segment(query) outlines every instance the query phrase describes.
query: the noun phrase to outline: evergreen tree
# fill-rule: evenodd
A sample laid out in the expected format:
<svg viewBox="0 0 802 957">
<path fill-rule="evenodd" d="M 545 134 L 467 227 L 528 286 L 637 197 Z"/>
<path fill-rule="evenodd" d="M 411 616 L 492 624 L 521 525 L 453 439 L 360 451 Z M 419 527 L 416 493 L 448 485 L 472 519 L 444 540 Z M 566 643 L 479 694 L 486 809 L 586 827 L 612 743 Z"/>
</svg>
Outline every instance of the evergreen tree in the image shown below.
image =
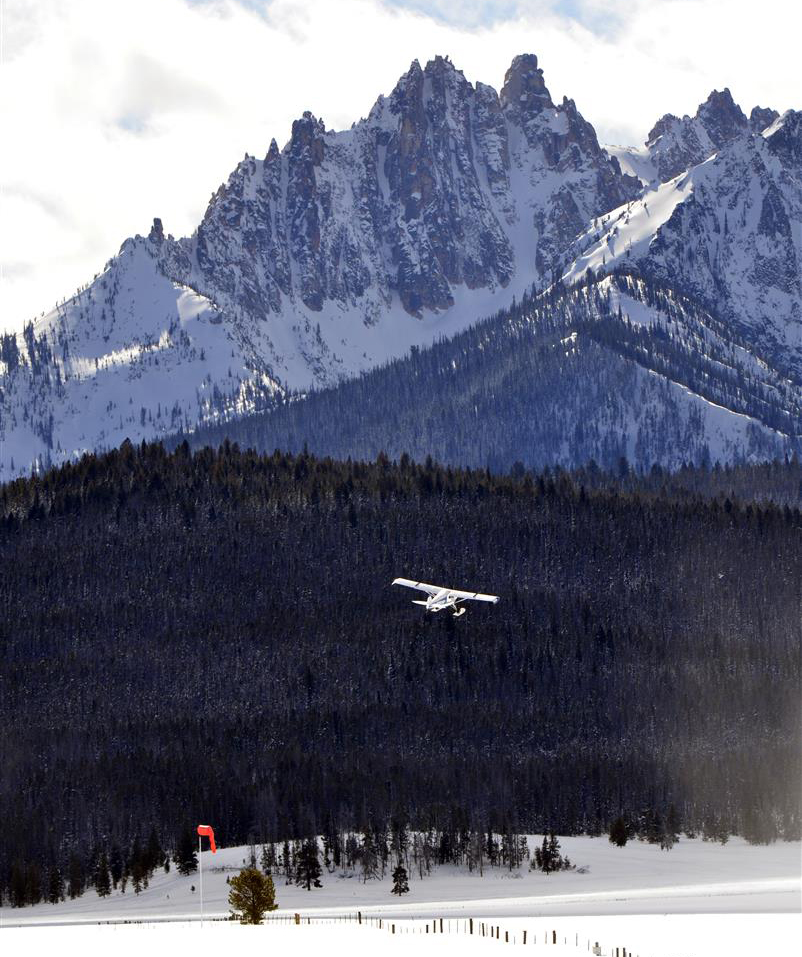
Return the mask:
<svg viewBox="0 0 802 957">
<path fill-rule="evenodd" d="M 196 871 L 198 867 L 198 862 L 196 842 L 191 829 L 187 828 L 182 831 L 177 843 L 174 858 L 177 870 L 181 875 L 186 876 Z"/>
<path fill-rule="evenodd" d="M 549 840 L 549 857 L 551 864 L 552 870 L 557 870 L 562 868 L 564 864 L 561 853 L 561 847 L 557 838 L 554 832 L 551 832 Z"/>
<path fill-rule="evenodd" d="M 282 847 L 281 862 L 281 868 L 284 874 L 286 883 L 290 884 L 292 880 L 292 865 L 289 841 L 285 840 Z"/>
<path fill-rule="evenodd" d="M 265 913 L 277 909 L 274 885 L 271 876 L 262 874 L 257 868 L 245 868 L 236 876 L 231 879 L 228 901 L 232 909 L 232 916 L 237 918 L 242 924 L 261 924 Z"/>
<path fill-rule="evenodd" d="M 409 841 L 408 826 L 406 815 L 397 811 L 392 817 L 390 824 L 391 839 L 391 849 L 397 860 L 405 859 L 407 854 Z"/>
<path fill-rule="evenodd" d="M 41 871 L 38 863 L 32 863 L 27 867 L 25 895 L 27 904 L 38 904 L 42 899 L 42 888 Z"/>
<path fill-rule="evenodd" d="M 15 862 L 12 867 L 10 881 L 10 899 L 12 907 L 23 907 L 27 902 L 27 890 L 26 869 L 20 862 Z"/>
<path fill-rule="evenodd" d="M 665 826 L 666 832 L 672 839 L 675 843 L 679 838 L 679 835 L 682 828 L 681 820 L 674 803 L 670 803 L 666 817 Z"/>
<path fill-rule="evenodd" d="M 111 877 L 107 858 L 105 852 L 100 856 L 96 877 L 95 886 L 98 895 L 102 898 L 111 894 Z"/>
<path fill-rule="evenodd" d="M 83 894 L 85 886 L 85 874 L 83 865 L 78 856 L 74 854 L 69 858 L 68 869 L 68 895 L 70 899 L 75 899 Z"/>
<path fill-rule="evenodd" d="M 548 836 L 544 834 L 541 846 L 536 848 L 533 860 L 530 865 L 531 869 L 539 869 L 548 874 L 556 870 L 571 867 L 570 862 L 562 859 L 559 842 L 554 832 L 550 832 Z"/>
<path fill-rule="evenodd" d="M 302 843 L 296 859 L 296 883 L 300 886 L 304 886 L 308 891 L 313 887 L 318 888 L 322 886 L 319 879 L 321 875 L 317 841 L 315 838 L 309 838 Z"/>
<path fill-rule="evenodd" d="M 49 873 L 47 899 L 52 904 L 58 903 L 64 899 L 64 883 L 60 869 L 56 866 L 52 866 Z"/>
<path fill-rule="evenodd" d="M 163 864 L 164 860 L 164 852 L 162 849 L 156 829 L 152 827 L 144 853 L 144 866 L 147 873 L 152 875 L 155 870 Z"/>
<path fill-rule="evenodd" d="M 362 869 L 363 883 L 378 876 L 378 865 L 379 863 L 372 828 L 368 826 L 364 830 L 360 850 L 360 860 Z"/>
<path fill-rule="evenodd" d="M 487 858 L 491 866 L 496 866 L 498 859 L 498 844 L 491 830 L 488 830 L 487 837 L 486 852 Z"/>
<path fill-rule="evenodd" d="M 393 886 L 391 892 L 399 896 L 409 892 L 408 877 L 407 872 L 400 859 L 392 873 Z"/>
<path fill-rule="evenodd" d="M 611 823 L 609 831 L 609 841 L 619 847 L 623 847 L 626 845 L 628 838 L 626 823 L 623 816 L 619 816 Z"/>
<path fill-rule="evenodd" d="M 540 868 L 544 873 L 548 874 L 556 869 L 556 862 L 554 862 L 552 855 L 551 843 L 546 835 L 544 835 L 540 851 Z"/>
<path fill-rule="evenodd" d="M 136 894 L 140 892 L 142 883 L 147 872 L 145 858 L 138 835 L 137 835 L 130 850 L 127 863 L 128 870 L 131 876 Z"/>
<path fill-rule="evenodd" d="M 138 895 L 142 890 L 145 877 L 145 873 L 141 859 L 138 857 L 132 862 L 131 871 L 131 879 L 134 892 Z"/>
<path fill-rule="evenodd" d="M 109 869 L 113 887 L 115 890 L 122 877 L 124 864 L 119 845 L 115 844 L 112 847 L 109 859 Z"/>
</svg>

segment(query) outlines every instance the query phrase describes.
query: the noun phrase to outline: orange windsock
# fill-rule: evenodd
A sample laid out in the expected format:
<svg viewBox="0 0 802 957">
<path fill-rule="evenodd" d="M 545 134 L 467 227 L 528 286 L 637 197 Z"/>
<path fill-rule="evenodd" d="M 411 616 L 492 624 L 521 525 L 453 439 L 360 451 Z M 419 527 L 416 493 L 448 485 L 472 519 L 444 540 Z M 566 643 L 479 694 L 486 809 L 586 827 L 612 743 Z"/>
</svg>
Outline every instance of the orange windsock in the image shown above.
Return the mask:
<svg viewBox="0 0 802 957">
<path fill-rule="evenodd" d="M 210 841 L 210 845 L 212 853 L 216 853 L 216 848 L 214 832 L 212 826 L 202 824 L 197 826 L 197 831 L 198 835 L 205 835 L 209 837 Z"/>
</svg>

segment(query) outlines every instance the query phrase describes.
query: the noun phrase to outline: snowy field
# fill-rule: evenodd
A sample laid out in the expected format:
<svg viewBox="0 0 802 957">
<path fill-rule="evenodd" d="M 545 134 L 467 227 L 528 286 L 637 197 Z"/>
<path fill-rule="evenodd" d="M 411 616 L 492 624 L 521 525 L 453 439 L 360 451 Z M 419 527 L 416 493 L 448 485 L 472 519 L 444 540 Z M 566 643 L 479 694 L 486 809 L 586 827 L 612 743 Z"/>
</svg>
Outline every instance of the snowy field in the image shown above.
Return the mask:
<svg viewBox="0 0 802 957">
<path fill-rule="evenodd" d="M 802 936 L 802 917 L 798 914 L 760 915 L 737 914 L 728 916 L 698 915 L 618 916 L 573 918 L 484 920 L 486 935 L 491 925 L 499 928 L 499 937 L 479 936 L 480 920 L 474 919 L 474 936 L 467 934 L 467 921 L 444 920 L 444 933 L 426 933 L 424 921 L 386 920 L 381 928 L 363 919 L 363 924 L 324 922 L 299 925 L 269 922 L 259 927 L 247 927 L 231 922 L 173 922 L 130 924 L 18 927 L 3 927 L 0 931 L 0 948 L 3 955 L 78 957 L 139 957 L 143 954 L 177 954 L 182 947 L 195 957 L 217 957 L 228 948 L 243 953 L 283 953 L 352 957 L 373 957 L 377 954 L 446 957 L 468 954 L 487 955 L 524 946 L 523 930 L 527 930 L 526 949 L 566 957 L 599 953 L 610 957 L 798 957 Z"/>
<path fill-rule="evenodd" d="M 730 957 L 759 954 L 769 957 L 802 953 L 801 860 L 799 843 L 780 843 L 758 848 L 733 837 L 726 846 L 683 838 L 669 853 L 635 840 L 618 849 L 603 838 L 561 838 L 562 849 L 578 870 L 553 874 L 485 868 L 484 877 L 453 867 L 440 867 L 421 880 L 416 871 L 410 872 L 410 893 L 399 901 L 390 894 L 390 878 L 364 883 L 358 878 L 323 873 L 323 888 L 309 892 L 276 879 L 278 917 L 260 929 L 207 919 L 200 928 L 199 876 L 158 873 L 141 894 L 115 892 L 103 901 L 92 890 L 77 900 L 16 910 L 0 908 L 0 954 L 49 953 L 90 955 L 135 953 L 144 946 L 154 953 L 168 953 L 185 944 L 197 955 L 216 954 L 225 946 L 292 947 L 299 953 L 345 953 L 406 952 L 446 954 L 498 946 L 523 944 L 523 930 L 527 931 L 527 946 L 542 946 L 548 932 L 552 954 L 587 952 L 597 940 L 604 954 L 615 955 L 615 947 L 641 957 Z M 205 914 L 208 918 L 228 916 L 226 879 L 242 868 L 248 849 L 237 847 L 202 854 Z M 481 924 L 500 927 L 500 940 L 477 936 Z M 435 918 L 443 918 L 445 934 L 425 933 Z M 313 922 L 297 927 L 290 916 L 297 912 Z M 101 921 L 135 921 L 143 923 L 98 925 Z M 474 939 L 466 933 L 471 916 L 474 920 Z M 357 910 L 363 914 L 362 926 L 353 919 Z M 530 849 L 539 839 L 529 838 Z"/>
</svg>

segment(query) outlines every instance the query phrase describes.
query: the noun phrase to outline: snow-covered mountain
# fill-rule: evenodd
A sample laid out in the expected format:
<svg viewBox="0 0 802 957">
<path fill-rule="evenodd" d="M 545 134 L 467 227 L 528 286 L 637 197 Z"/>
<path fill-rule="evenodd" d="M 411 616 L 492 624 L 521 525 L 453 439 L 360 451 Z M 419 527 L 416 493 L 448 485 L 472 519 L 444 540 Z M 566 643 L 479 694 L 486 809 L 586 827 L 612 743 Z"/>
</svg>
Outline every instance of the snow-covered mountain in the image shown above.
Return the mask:
<svg viewBox="0 0 802 957">
<path fill-rule="evenodd" d="M 746 123 L 718 150 L 680 174 L 644 190 L 642 196 L 593 221 L 567 253 L 566 281 L 574 281 L 591 269 L 605 271 L 622 265 L 671 284 L 692 296 L 745 338 L 756 355 L 787 374 L 802 375 L 802 112 L 789 111 L 758 132 Z"/>
<path fill-rule="evenodd" d="M 500 93 L 481 83 L 471 85 L 446 57 L 411 66 L 388 97 L 379 97 L 369 116 L 346 131 L 334 132 L 308 112 L 293 124 L 291 141 L 280 151 L 274 140 L 263 160 L 246 156 L 212 198 L 200 226 L 190 238 L 175 240 L 156 219 L 148 237 L 130 238 L 94 281 L 5 346 L 0 415 L 3 475 L 83 450 L 153 436 L 259 406 L 259 397 L 280 387 L 298 389 L 334 382 L 462 328 L 548 277 L 552 261 L 592 218 L 638 196 L 641 185 L 600 148 L 594 131 L 569 100 L 553 103 L 534 55 L 516 57 Z"/>
<path fill-rule="evenodd" d="M 595 132 L 570 99 L 554 104 L 533 54 L 515 57 L 499 93 L 483 83 L 470 84 L 446 57 L 411 66 L 392 91 L 348 131 L 331 131 L 309 112 L 294 123 L 290 140 L 281 151 L 274 140 L 263 159 L 246 156 L 215 194 L 193 236 L 175 240 L 156 218 L 148 235 L 128 239 L 95 280 L 18 335 L 0 338 L 0 479 L 92 449 L 184 431 L 258 410 L 276 393 L 331 385 L 466 328 L 483 316 L 509 305 L 531 287 L 546 288 L 560 273 L 577 280 L 586 271 L 624 262 L 660 279 L 676 280 L 711 312 L 732 322 L 761 359 L 793 374 L 800 354 L 800 116 L 755 109 L 749 121 L 726 92 L 713 94 L 693 118 L 662 117 L 643 151 L 600 147 Z"/>
</svg>

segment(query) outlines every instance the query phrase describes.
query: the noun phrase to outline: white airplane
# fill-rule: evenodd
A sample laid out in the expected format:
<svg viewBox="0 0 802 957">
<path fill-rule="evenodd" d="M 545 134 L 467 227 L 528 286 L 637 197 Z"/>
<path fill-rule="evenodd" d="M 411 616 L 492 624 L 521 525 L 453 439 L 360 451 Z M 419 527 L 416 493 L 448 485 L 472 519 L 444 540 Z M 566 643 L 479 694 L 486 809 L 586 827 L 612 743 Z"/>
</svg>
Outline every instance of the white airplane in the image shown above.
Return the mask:
<svg viewBox="0 0 802 957">
<path fill-rule="evenodd" d="M 427 593 L 429 597 L 425 600 L 413 600 L 413 603 L 424 606 L 427 612 L 437 612 L 448 609 L 453 609 L 455 618 L 465 614 L 466 608 L 457 608 L 457 604 L 469 600 L 475 600 L 493 603 L 498 603 L 499 597 L 492 595 L 455 590 L 397 577 L 392 584 L 416 589 Z"/>
</svg>

